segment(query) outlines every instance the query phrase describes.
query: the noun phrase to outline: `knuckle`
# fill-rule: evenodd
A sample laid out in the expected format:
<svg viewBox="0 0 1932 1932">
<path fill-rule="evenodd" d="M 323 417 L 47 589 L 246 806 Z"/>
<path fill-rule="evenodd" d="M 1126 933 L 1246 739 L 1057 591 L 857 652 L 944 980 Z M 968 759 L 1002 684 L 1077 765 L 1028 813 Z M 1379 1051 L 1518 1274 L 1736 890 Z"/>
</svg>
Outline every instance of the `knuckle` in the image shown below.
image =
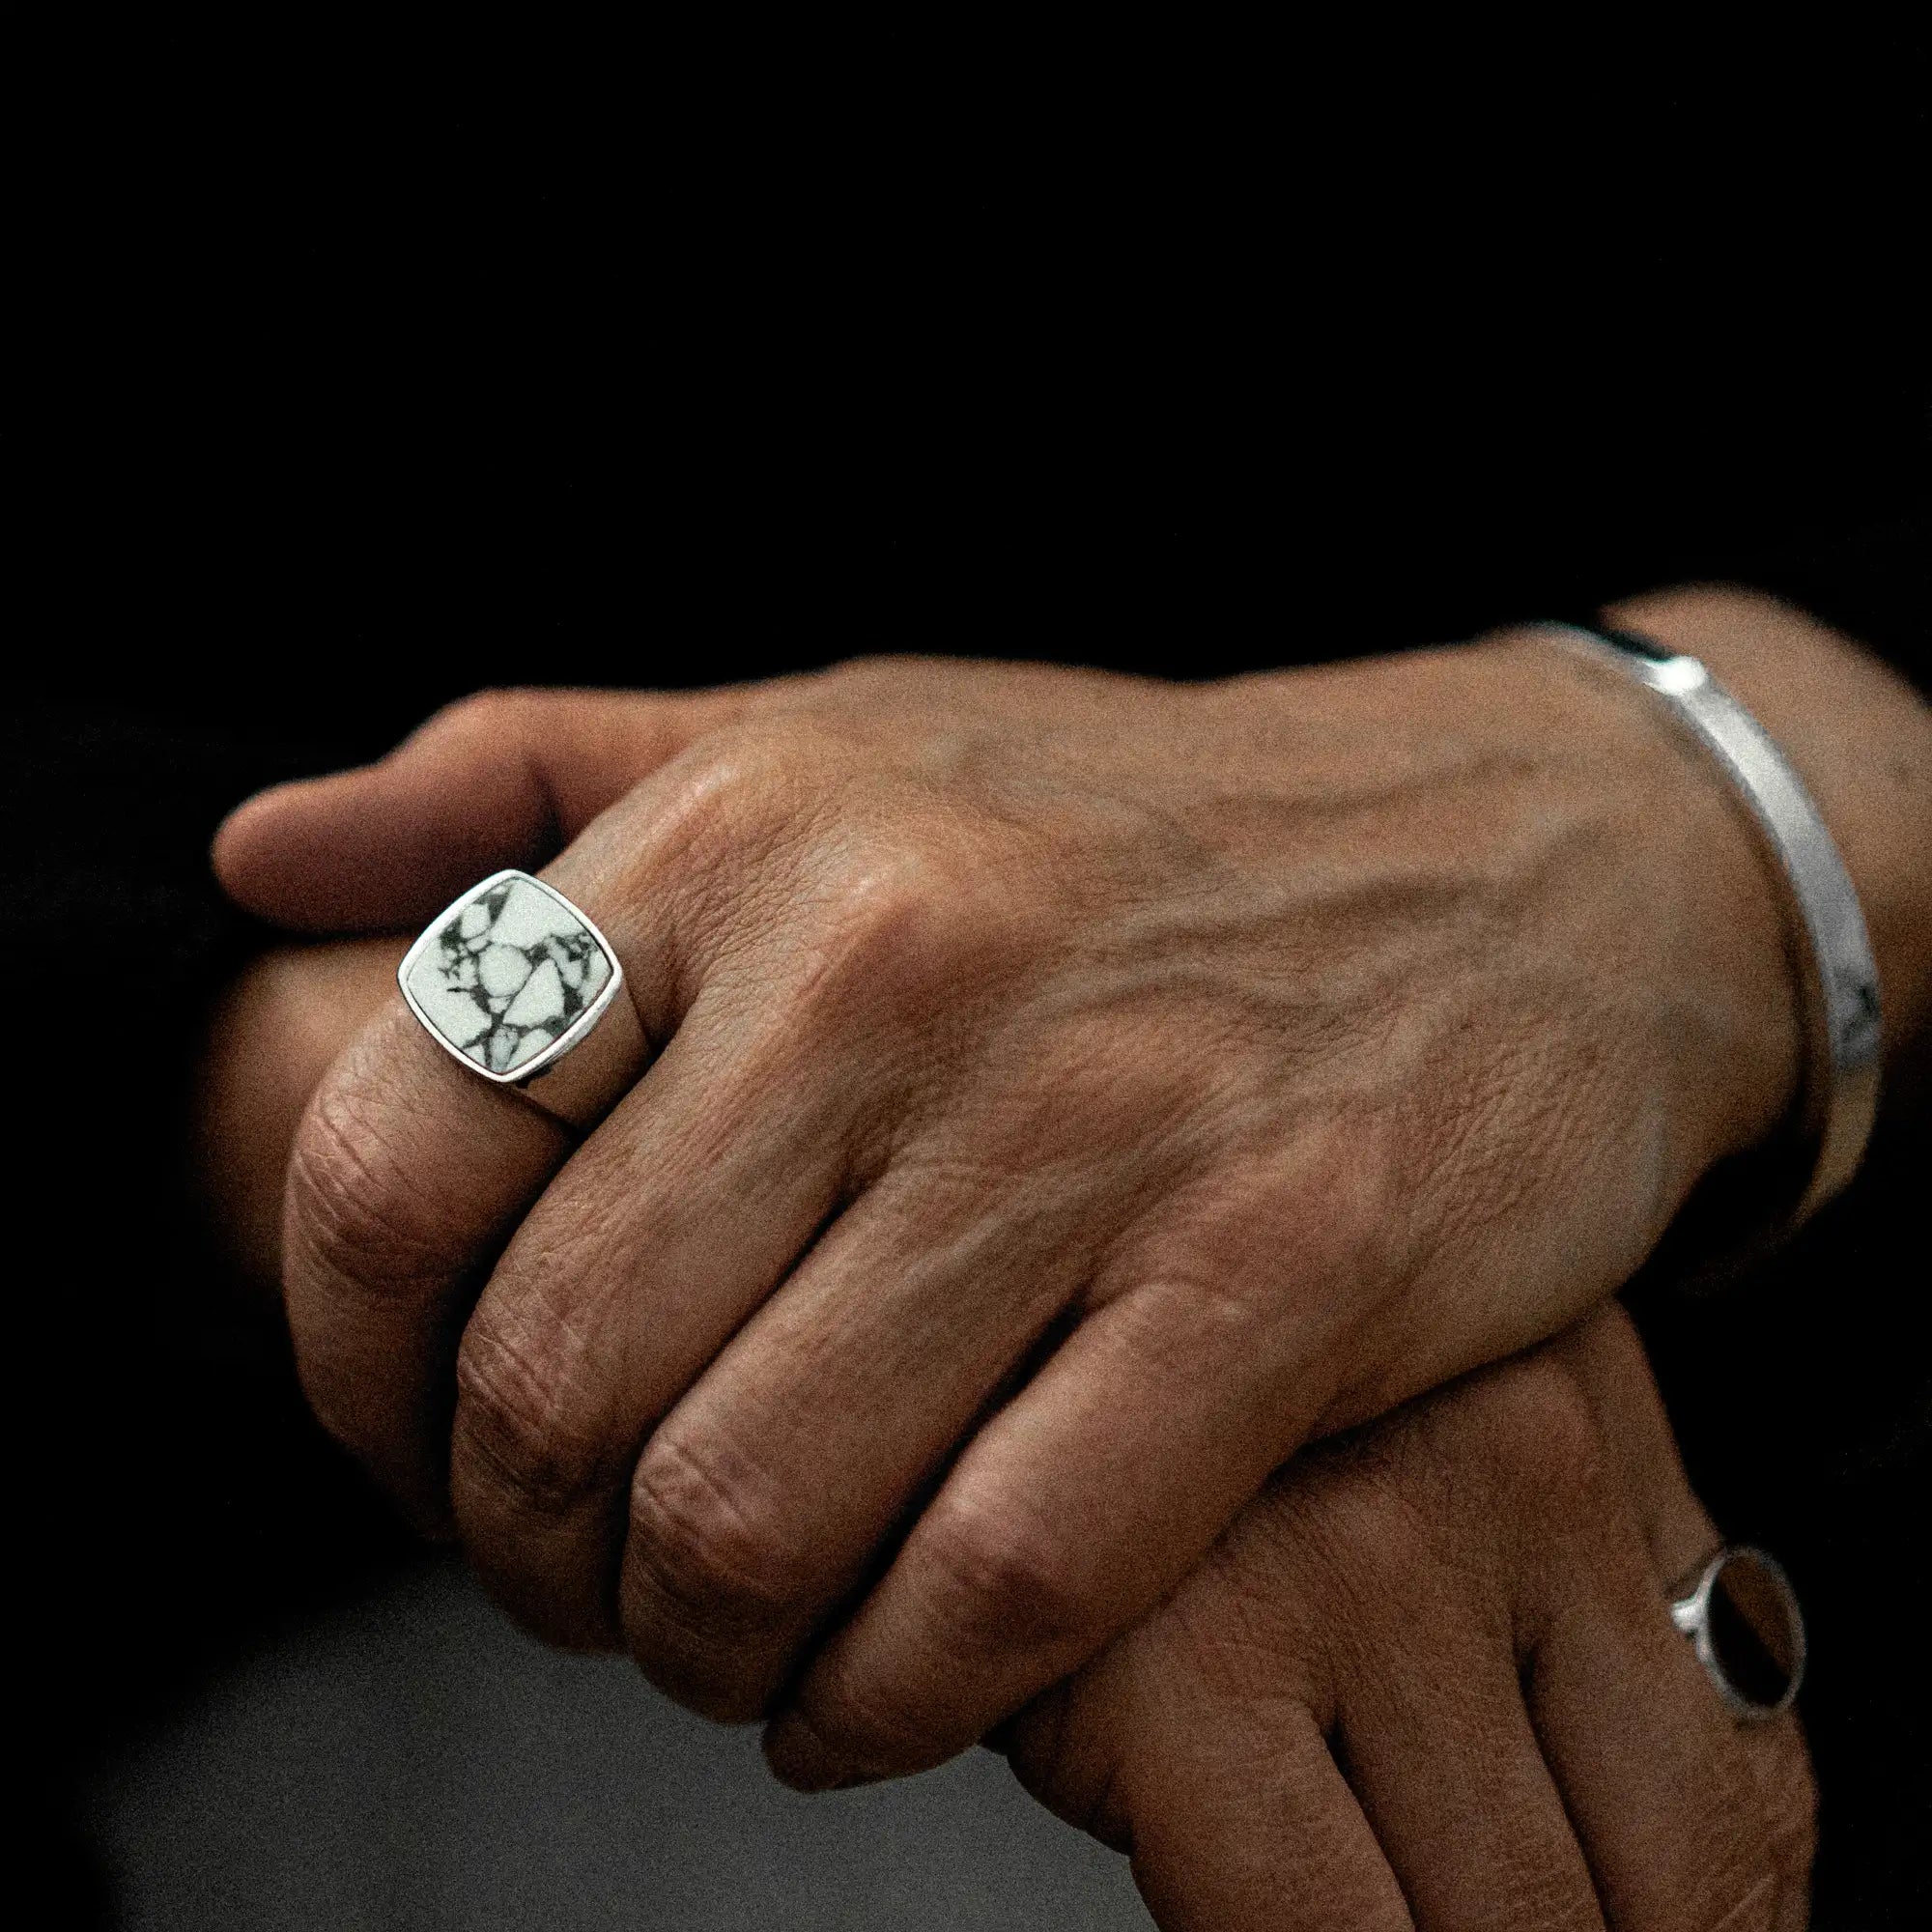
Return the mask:
<svg viewBox="0 0 1932 1932">
<path fill-rule="evenodd" d="M 912 973 L 926 963 L 950 969 L 955 955 L 982 930 L 987 911 L 969 870 L 931 838 L 875 837 L 863 838 L 841 856 L 832 883 L 830 923 L 852 956 L 867 967 Z"/>
<path fill-rule="evenodd" d="M 1383 1208 L 1370 1152 L 1354 1163 L 1336 1163 L 1318 1142 L 1284 1155 L 1280 1148 L 1239 1145 L 1214 1153 L 1205 1173 L 1127 1252 L 1135 1272 L 1184 1288 L 1195 1319 L 1224 1326 L 1236 1337 L 1270 1330 L 1316 1308 L 1351 1322 L 1382 1306 L 1403 1267 L 1394 1213 Z"/>
<path fill-rule="evenodd" d="M 813 690 L 879 695 L 888 697 L 901 696 L 910 683 L 916 686 L 950 668 L 947 662 L 905 652 L 884 652 L 839 659 L 810 675 Z"/>
<path fill-rule="evenodd" d="M 1535 1481 L 1532 1493 L 1548 1496 L 1554 1507 L 1600 1496 L 1606 1477 L 1606 1451 L 1599 1418 L 1586 1388 L 1561 1361 L 1543 1352 L 1494 1369 L 1484 1389 L 1484 1406 L 1498 1457 L 1507 1465 L 1529 1472 Z"/>
<path fill-rule="evenodd" d="M 939 1628 L 946 1637 L 978 1649 L 1056 1649 L 1087 1632 L 1095 1621 L 1094 1607 L 1068 1547 L 1027 1516 L 957 1500 L 935 1506 L 916 1537 L 916 1555 Z"/>
<path fill-rule="evenodd" d="M 785 776 L 791 763 L 785 745 L 769 731 L 740 724 L 724 726 L 697 739 L 676 763 L 674 794 L 663 805 L 666 821 L 679 839 L 691 843 L 724 818 L 737 819 L 747 799 L 756 797 Z"/>
<path fill-rule="evenodd" d="M 809 723 L 821 723 L 829 716 L 836 717 L 848 706 L 892 696 L 899 678 L 895 674 L 904 660 L 858 656 L 836 661 L 819 668 L 776 679 L 759 689 L 753 709 L 761 717 L 800 718 Z"/>
<path fill-rule="evenodd" d="M 631 860 L 640 889 L 660 885 L 667 875 L 682 876 L 700 900 L 715 896 L 720 915 L 739 908 L 746 886 L 772 861 L 811 843 L 834 810 L 838 794 L 838 772 L 810 727 L 754 721 L 727 724 L 697 738 L 651 782 L 649 837 L 639 842 Z"/>
<path fill-rule="evenodd" d="M 633 1480 L 627 1566 L 647 1591 L 654 1618 L 668 1620 L 674 1629 L 698 1633 L 710 1643 L 765 1631 L 786 1620 L 800 1597 L 798 1566 L 782 1536 L 774 1530 L 764 1507 L 752 1499 L 749 1482 L 714 1450 L 700 1449 L 661 1428 L 639 1460 Z"/>
<path fill-rule="evenodd" d="M 743 814 L 742 799 L 753 774 L 741 732 L 727 730 L 701 740 L 678 763 L 671 776 L 676 781 L 659 807 L 652 863 L 661 867 L 667 857 L 682 854 L 690 858 L 706 855 L 732 837 Z"/>
<path fill-rule="evenodd" d="M 1011 955 L 1000 907 L 966 865 L 938 840 L 912 835 L 875 835 L 847 827 L 818 864 L 811 893 L 817 906 L 804 934 L 812 968 L 798 996 L 805 1022 L 841 1028 L 861 1014 L 868 1024 L 883 1015 L 923 1026 L 968 1002 Z"/>
<path fill-rule="evenodd" d="M 443 1218 L 404 1161 L 350 1090 L 327 1082 L 304 1114 L 292 1148 L 287 1181 L 290 1281 L 295 1288 L 321 1277 L 332 1290 L 352 1285 L 377 1297 L 405 1296 L 442 1275 L 445 1265 Z"/>
<path fill-rule="evenodd" d="M 531 690 L 506 687 L 493 687 L 471 693 L 441 707 L 419 727 L 413 737 L 418 744 L 436 747 L 466 747 L 479 741 L 498 750 L 504 745 L 526 742 L 544 703 L 543 694 Z"/>
<path fill-rule="evenodd" d="M 432 716 L 423 729 L 449 736 L 497 733 L 503 725 L 523 721 L 541 703 L 541 695 L 533 691 L 515 687 L 490 687 L 469 694 L 446 704 Z"/>
<path fill-rule="evenodd" d="M 600 1428 L 571 1330 L 561 1323 L 529 1320 L 507 1296 L 487 1296 L 466 1328 L 457 1355 L 455 1438 L 459 1515 L 474 1518 L 486 1506 L 493 1516 L 503 1510 L 548 1518 L 562 1515 L 586 1492 L 611 1480 L 625 1449 Z"/>
<path fill-rule="evenodd" d="M 1413 1493 L 1405 1463 L 1367 1460 L 1353 1466 L 1340 1465 L 1330 1483 L 1305 1504 L 1300 1527 L 1308 1548 L 1309 1586 L 1358 1618 L 1370 1609 L 1369 1626 L 1379 1628 L 1388 1607 L 1443 1585 L 1438 1531 L 1431 1520 L 1430 1498 Z"/>
</svg>

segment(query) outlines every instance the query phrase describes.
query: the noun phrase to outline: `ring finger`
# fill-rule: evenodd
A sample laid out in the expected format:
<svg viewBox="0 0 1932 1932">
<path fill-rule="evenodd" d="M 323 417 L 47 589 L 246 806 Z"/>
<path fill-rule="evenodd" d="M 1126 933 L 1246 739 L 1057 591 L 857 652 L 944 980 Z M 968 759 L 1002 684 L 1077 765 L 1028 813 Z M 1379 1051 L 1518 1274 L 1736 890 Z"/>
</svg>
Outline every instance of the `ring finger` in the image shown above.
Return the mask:
<svg viewBox="0 0 1932 1932">
<path fill-rule="evenodd" d="M 1547 1609 L 1525 1676 L 1531 1717 L 1589 1860 L 1610 1924 L 1621 1932 L 1696 1932 L 1712 1924 L 1780 1931 L 1805 1923 L 1812 1833 L 1812 1785 L 1796 1718 L 1739 1724 L 1668 1615 L 1669 1598 L 1719 1540 L 1684 1474 L 1666 1418 L 1628 1322 L 1599 1318 L 1562 1344 L 1583 1379 L 1622 1393 L 1597 1406 L 1631 1513 L 1597 1525 L 1600 1548 L 1595 1561 L 1561 1566 L 1565 1586 Z"/>
</svg>

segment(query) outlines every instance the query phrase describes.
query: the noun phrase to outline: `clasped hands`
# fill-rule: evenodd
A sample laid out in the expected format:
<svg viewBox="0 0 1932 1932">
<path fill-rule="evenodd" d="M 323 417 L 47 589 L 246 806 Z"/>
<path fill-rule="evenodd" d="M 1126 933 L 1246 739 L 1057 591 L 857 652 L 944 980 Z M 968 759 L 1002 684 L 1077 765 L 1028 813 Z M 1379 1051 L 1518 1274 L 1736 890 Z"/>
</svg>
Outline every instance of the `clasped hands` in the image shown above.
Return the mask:
<svg viewBox="0 0 1932 1932">
<path fill-rule="evenodd" d="M 1685 1485 L 1633 1336 L 1602 1303 L 1636 1265 L 1702 1171 L 1776 1122 L 1794 1079 L 1790 994 L 1755 856 L 1722 797 L 1642 706 L 1522 636 L 1452 650 L 1186 688 L 1032 667 L 888 662 L 692 696 L 509 693 L 457 706 L 376 767 L 266 794 L 223 828 L 216 864 L 243 903 L 308 932 L 406 930 L 499 865 L 541 866 L 617 946 L 656 1061 L 587 1137 L 467 1076 L 385 996 L 308 1099 L 289 1159 L 281 1265 L 302 1380 L 319 1413 L 426 1526 L 455 1532 L 497 1596 L 556 1641 L 627 1645 L 652 1679 L 699 1711 L 765 1719 L 774 1767 L 807 1788 L 921 1769 L 993 1732 L 1047 1803 L 1133 1849 L 1150 1903 L 1167 1925 L 1706 1924 L 1715 1900 L 1802 1915 L 1809 1788 L 1793 1726 L 1737 1732 L 1662 1614 L 1664 1592 L 1716 1540 Z M 257 1019 L 304 981 L 285 961 L 253 987 Z"/>
</svg>

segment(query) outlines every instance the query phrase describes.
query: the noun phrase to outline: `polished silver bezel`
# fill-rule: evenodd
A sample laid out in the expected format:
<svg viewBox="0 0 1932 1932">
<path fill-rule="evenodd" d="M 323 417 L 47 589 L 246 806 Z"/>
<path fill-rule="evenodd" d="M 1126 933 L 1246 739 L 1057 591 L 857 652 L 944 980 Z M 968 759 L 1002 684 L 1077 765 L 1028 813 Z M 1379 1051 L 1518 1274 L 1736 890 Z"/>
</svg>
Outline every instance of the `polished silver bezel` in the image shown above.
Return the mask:
<svg viewBox="0 0 1932 1932">
<path fill-rule="evenodd" d="M 1695 1656 L 1726 1707 L 1739 1719 L 1749 1721 L 1768 1721 L 1790 1710 L 1803 1685 L 1808 1654 L 1808 1639 L 1801 1605 L 1785 1570 L 1769 1552 L 1752 1546 L 1726 1546 L 1708 1560 L 1690 1592 L 1670 1604 L 1670 1614 L 1677 1630 L 1691 1640 Z M 1734 1686 L 1718 1656 L 1710 1629 L 1710 1605 L 1717 1583 L 1727 1567 L 1747 1557 L 1767 1571 L 1777 1590 L 1794 1639 L 1792 1671 L 1784 1691 L 1776 1702 L 1768 1705 L 1747 1697 Z"/>
<path fill-rule="evenodd" d="M 476 883 L 455 898 L 425 926 L 397 968 L 398 985 L 407 1004 L 427 1034 L 468 1071 L 495 1085 L 513 1088 L 527 1085 L 579 1046 L 595 1027 L 624 984 L 623 967 L 616 952 L 596 923 L 576 903 L 543 880 L 517 867 L 506 867 Z M 557 1038 L 517 1067 L 501 1072 L 491 1070 L 450 1040 L 435 1024 L 412 992 L 409 980 L 412 970 L 447 923 L 469 904 L 497 886 L 512 880 L 527 884 L 556 902 L 582 923 L 602 950 L 612 970 L 603 988 Z"/>
</svg>

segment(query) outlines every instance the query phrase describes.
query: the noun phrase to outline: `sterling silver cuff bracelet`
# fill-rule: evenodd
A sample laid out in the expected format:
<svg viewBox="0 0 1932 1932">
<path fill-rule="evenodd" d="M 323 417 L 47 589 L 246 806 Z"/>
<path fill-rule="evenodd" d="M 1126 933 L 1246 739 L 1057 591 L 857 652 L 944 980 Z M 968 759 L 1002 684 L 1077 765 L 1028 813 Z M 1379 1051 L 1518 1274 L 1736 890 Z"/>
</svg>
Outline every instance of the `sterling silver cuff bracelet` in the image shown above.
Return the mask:
<svg viewBox="0 0 1932 1932">
<path fill-rule="evenodd" d="M 1861 1163 L 1875 1119 L 1881 1060 L 1881 1006 L 1877 968 L 1856 889 L 1822 817 L 1793 767 L 1772 738 L 1695 657 L 1673 654 L 1638 635 L 1552 623 L 1543 627 L 1575 652 L 1647 687 L 1659 696 L 1679 724 L 1713 755 L 1753 821 L 1775 875 L 1782 880 L 1804 1041 L 1804 1063 L 1794 1127 L 1809 1151 L 1808 1174 L 1784 1231 L 1793 1230 L 1847 1184 Z"/>
</svg>

